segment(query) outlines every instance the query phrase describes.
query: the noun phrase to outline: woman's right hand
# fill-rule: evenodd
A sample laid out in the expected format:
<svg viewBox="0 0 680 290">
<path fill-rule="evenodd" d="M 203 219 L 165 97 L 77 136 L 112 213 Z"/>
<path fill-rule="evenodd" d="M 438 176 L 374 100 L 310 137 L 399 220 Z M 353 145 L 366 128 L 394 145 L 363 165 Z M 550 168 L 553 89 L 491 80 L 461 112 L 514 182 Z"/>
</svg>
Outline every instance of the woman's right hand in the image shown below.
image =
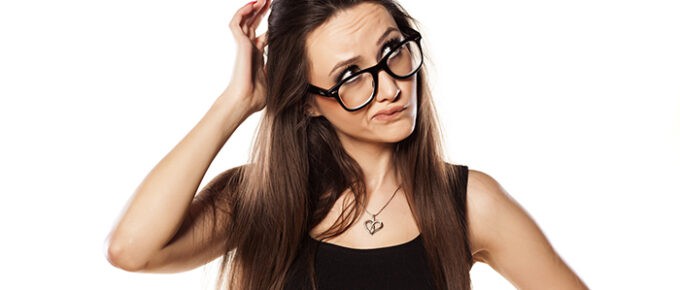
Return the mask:
<svg viewBox="0 0 680 290">
<path fill-rule="evenodd" d="M 258 0 L 249 3 L 238 10 L 233 17 L 229 25 L 231 31 L 236 41 L 237 53 L 235 64 L 231 80 L 221 97 L 228 98 L 235 98 L 231 100 L 248 109 L 249 114 L 262 110 L 265 105 L 266 84 L 264 56 L 264 47 L 266 44 L 266 32 L 256 37 L 256 30 L 260 23 L 263 17 L 269 9 L 272 0 Z"/>
</svg>

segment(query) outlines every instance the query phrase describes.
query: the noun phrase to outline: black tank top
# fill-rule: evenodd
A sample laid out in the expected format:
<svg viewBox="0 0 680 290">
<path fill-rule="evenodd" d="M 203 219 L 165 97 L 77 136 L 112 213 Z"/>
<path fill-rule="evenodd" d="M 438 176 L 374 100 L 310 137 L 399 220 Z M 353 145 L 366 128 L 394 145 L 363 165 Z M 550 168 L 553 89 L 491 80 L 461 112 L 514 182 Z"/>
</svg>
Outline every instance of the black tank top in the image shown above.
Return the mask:
<svg viewBox="0 0 680 290">
<path fill-rule="evenodd" d="M 319 241 L 307 235 L 303 244 L 303 250 L 298 259 L 306 255 L 317 255 L 313 260 L 318 290 L 349 289 L 397 289 L 435 289 L 433 278 L 427 261 L 425 249 L 422 242 L 422 236 L 419 235 L 410 241 L 397 245 L 385 247 L 368 249 L 356 249 Z M 286 284 L 285 290 L 300 289 L 312 289 L 309 276 L 304 273 L 305 266 L 299 264 L 299 260 L 295 261 L 291 277 Z M 467 184 L 467 166 L 457 165 L 462 167 L 463 188 L 459 190 L 464 205 L 466 188 Z"/>
</svg>

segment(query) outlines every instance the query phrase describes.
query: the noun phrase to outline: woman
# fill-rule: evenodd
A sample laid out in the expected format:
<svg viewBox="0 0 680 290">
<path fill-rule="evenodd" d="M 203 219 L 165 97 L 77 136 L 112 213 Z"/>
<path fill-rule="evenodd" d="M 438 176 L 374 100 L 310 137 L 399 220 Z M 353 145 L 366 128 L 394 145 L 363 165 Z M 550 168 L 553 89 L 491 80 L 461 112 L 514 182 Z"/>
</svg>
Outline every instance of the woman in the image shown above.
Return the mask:
<svg viewBox="0 0 680 290">
<path fill-rule="evenodd" d="M 435 112 L 427 85 L 419 34 L 407 13 L 393 0 L 362 1 L 334 0 L 274 0 L 265 35 L 255 36 L 255 30 L 270 6 L 269 0 L 259 0 L 243 6 L 229 24 L 238 45 L 238 56 L 232 80 L 201 121 L 144 179 L 109 237 L 108 258 L 113 265 L 129 271 L 150 272 L 173 272 L 189 270 L 224 255 L 220 282 L 237 289 L 470 289 L 469 269 L 476 260 L 487 263 L 521 289 L 587 289 L 581 281 L 558 256 L 534 222 L 494 179 L 482 172 L 444 162 Z M 265 107 L 250 163 L 222 172 L 194 197 L 199 185 L 212 160 L 240 123 Z"/>
</svg>

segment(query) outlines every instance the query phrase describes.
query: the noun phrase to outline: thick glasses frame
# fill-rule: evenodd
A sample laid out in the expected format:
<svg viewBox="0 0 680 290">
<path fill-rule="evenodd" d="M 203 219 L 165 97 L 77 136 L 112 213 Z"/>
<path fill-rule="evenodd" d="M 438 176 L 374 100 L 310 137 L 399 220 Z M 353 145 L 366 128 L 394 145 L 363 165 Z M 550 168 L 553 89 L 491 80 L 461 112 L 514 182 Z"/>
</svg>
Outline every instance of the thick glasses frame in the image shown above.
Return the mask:
<svg viewBox="0 0 680 290">
<path fill-rule="evenodd" d="M 359 110 L 365 107 L 372 102 L 378 89 L 378 76 L 379 72 L 384 70 L 391 76 L 396 79 L 406 79 L 411 77 L 417 73 L 421 69 L 423 62 L 423 55 L 420 41 L 422 37 L 419 32 L 410 28 L 408 28 L 403 32 L 408 36 L 394 47 L 398 47 L 401 46 L 410 41 L 414 41 L 420 51 L 420 62 L 418 67 L 410 74 L 403 76 L 398 75 L 391 71 L 387 63 L 393 53 L 400 51 L 398 50 L 392 50 L 375 65 L 359 71 L 344 79 L 329 89 L 326 90 L 310 84 L 308 84 L 308 92 L 311 93 L 320 95 L 320 96 L 333 98 L 346 110 L 351 112 Z M 342 101 L 339 95 L 339 88 L 346 82 L 353 79 L 355 76 L 369 71 L 373 78 L 373 92 L 366 102 L 355 108 L 348 108 Z"/>
</svg>

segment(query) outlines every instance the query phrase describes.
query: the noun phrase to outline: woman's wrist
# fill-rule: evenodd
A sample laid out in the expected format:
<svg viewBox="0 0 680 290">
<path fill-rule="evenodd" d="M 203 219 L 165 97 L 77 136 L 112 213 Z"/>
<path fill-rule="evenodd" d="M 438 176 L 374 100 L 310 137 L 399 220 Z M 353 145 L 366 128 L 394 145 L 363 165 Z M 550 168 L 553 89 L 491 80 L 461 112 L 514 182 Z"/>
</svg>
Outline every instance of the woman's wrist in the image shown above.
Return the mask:
<svg viewBox="0 0 680 290">
<path fill-rule="evenodd" d="M 245 92 L 229 87 L 227 87 L 222 93 L 219 97 L 218 100 L 224 103 L 235 106 L 242 111 L 249 115 L 253 113 L 258 111 L 253 103 L 255 97 L 254 97 L 252 92 Z"/>
<path fill-rule="evenodd" d="M 222 129 L 222 131 L 229 135 L 244 121 L 253 113 L 248 106 L 244 103 L 242 98 L 236 97 L 225 92 L 218 97 L 212 105 L 208 114 L 216 118 Z"/>
</svg>

